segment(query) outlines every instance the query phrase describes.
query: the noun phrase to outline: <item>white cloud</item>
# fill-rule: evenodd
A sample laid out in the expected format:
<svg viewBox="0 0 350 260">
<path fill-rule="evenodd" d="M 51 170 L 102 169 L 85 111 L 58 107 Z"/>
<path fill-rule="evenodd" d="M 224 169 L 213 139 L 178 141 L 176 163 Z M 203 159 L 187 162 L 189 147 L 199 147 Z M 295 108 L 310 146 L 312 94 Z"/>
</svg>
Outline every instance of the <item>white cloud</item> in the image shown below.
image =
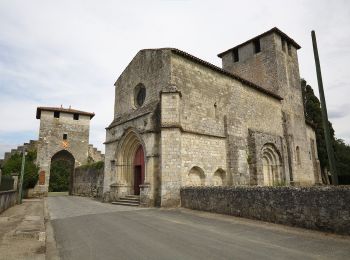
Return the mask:
<svg viewBox="0 0 350 260">
<path fill-rule="evenodd" d="M 20 1 L 0 1 L 0 117 L 3 122 L 0 126 L 0 131 L 14 132 L 19 130 L 37 132 L 39 122 L 35 118 L 35 107 L 44 105 L 55 106 L 64 105 L 97 113 L 91 122 L 90 141 L 103 150 L 103 143 L 105 136 L 105 128 L 113 118 L 114 82 L 136 53 L 142 48 L 177 47 L 220 66 L 220 62 L 216 54 L 271 28 L 277 26 L 291 36 L 302 46 L 299 56 L 301 74 L 318 94 L 310 33 L 311 29 L 316 29 L 328 107 L 332 112 L 340 105 L 348 104 L 347 96 L 350 95 L 348 73 L 350 55 L 349 48 L 350 4 L 346 1 L 286 1 L 245 1 L 238 4 L 232 1 L 85 1 L 37 1 L 28 2 Z M 333 123 L 337 135 L 350 143 L 349 117 L 334 118 Z M 27 141 L 19 134 L 16 143 L 13 139 L 9 145 Z"/>
</svg>

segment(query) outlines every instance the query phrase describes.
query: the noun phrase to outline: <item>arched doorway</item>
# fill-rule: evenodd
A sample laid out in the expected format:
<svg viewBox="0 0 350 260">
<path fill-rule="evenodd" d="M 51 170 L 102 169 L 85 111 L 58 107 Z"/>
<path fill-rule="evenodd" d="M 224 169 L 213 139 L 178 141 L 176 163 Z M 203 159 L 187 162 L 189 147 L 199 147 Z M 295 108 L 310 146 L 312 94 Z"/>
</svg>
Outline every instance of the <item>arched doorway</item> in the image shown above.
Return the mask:
<svg viewBox="0 0 350 260">
<path fill-rule="evenodd" d="M 134 158 L 134 162 L 133 166 L 134 170 L 134 193 L 135 195 L 139 195 L 140 193 L 140 185 L 144 183 L 145 166 L 144 161 L 144 152 L 142 146 L 140 145 L 135 154 Z"/>
<path fill-rule="evenodd" d="M 262 155 L 263 177 L 263 184 L 267 186 L 276 185 L 280 184 L 284 181 L 282 179 L 281 166 L 281 162 L 280 157 L 274 145 L 270 144 L 265 144 L 262 149 Z"/>
<path fill-rule="evenodd" d="M 133 130 L 127 131 L 118 147 L 117 153 L 116 174 L 115 179 L 118 186 L 119 192 L 122 194 L 129 194 L 140 195 L 140 185 L 144 184 L 146 171 L 145 168 L 145 151 L 143 143 L 140 136 Z"/>
<path fill-rule="evenodd" d="M 70 194 L 71 192 L 72 181 L 74 170 L 75 162 L 75 158 L 71 153 L 66 150 L 61 150 L 52 156 L 51 161 L 50 167 L 49 190 L 51 192 L 56 192 L 69 191 Z"/>
</svg>

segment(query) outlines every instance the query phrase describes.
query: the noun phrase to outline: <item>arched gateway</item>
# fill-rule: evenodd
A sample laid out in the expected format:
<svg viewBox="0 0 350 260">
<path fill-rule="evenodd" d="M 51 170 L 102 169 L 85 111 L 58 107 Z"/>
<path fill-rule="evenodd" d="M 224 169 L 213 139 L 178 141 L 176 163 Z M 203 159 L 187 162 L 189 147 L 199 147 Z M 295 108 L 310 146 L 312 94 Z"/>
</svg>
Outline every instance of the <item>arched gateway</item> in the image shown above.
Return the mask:
<svg viewBox="0 0 350 260">
<path fill-rule="evenodd" d="M 134 131 L 129 131 L 125 136 L 118 150 L 117 159 L 117 183 L 125 186 L 122 193 L 138 195 L 140 194 L 140 185 L 144 184 L 145 180 L 145 154 L 143 146 L 139 137 Z"/>
<path fill-rule="evenodd" d="M 51 159 L 50 168 L 49 191 L 59 192 L 62 191 L 69 191 L 71 194 L 72 186 L 72 180 L 74 171 L 75 163 L 75 159 L 73 155 L 69 151 L 65 150 L 61 150 L 53 155 Z"/>
</svg>

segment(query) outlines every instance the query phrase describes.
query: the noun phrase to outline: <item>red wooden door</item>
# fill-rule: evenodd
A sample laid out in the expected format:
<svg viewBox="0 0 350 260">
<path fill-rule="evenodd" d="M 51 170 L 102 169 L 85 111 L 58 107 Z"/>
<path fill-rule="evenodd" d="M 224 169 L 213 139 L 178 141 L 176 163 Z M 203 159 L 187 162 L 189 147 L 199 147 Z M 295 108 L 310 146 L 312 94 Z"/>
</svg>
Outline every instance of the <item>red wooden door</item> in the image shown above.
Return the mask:
<svg viewBox="0 0 350 260">
<path fill-rule="evenodd" d="M 139 186 L 144 183 L 145 171 L 144 156 L 144 152 L 142 147 L 141 144 L 135 154 L 134 161 L 134 193 L 135 195 L 139 195 L 140 193 L 140 188 Z"/>
</svg>

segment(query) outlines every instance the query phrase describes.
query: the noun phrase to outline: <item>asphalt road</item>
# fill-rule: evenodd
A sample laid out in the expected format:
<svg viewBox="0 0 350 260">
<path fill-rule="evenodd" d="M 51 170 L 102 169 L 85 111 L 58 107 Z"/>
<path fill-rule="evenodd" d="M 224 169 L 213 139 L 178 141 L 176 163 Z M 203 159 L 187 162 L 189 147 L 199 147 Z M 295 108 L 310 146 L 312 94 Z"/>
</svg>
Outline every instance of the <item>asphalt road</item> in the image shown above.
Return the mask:
<svg viewBox="0 0 350 260">
<path fill-rule="evenodd" d="M 62 259 L 203 259 L 333 259 L 349 259 L 350 253 L 350 238 L 316 232 L 227 216 L 181 209 L 143 209 L 97 202 L 87 198 L 67 196 L 48 198 L 48 205 L 58 249 Z"/>
</svg>

